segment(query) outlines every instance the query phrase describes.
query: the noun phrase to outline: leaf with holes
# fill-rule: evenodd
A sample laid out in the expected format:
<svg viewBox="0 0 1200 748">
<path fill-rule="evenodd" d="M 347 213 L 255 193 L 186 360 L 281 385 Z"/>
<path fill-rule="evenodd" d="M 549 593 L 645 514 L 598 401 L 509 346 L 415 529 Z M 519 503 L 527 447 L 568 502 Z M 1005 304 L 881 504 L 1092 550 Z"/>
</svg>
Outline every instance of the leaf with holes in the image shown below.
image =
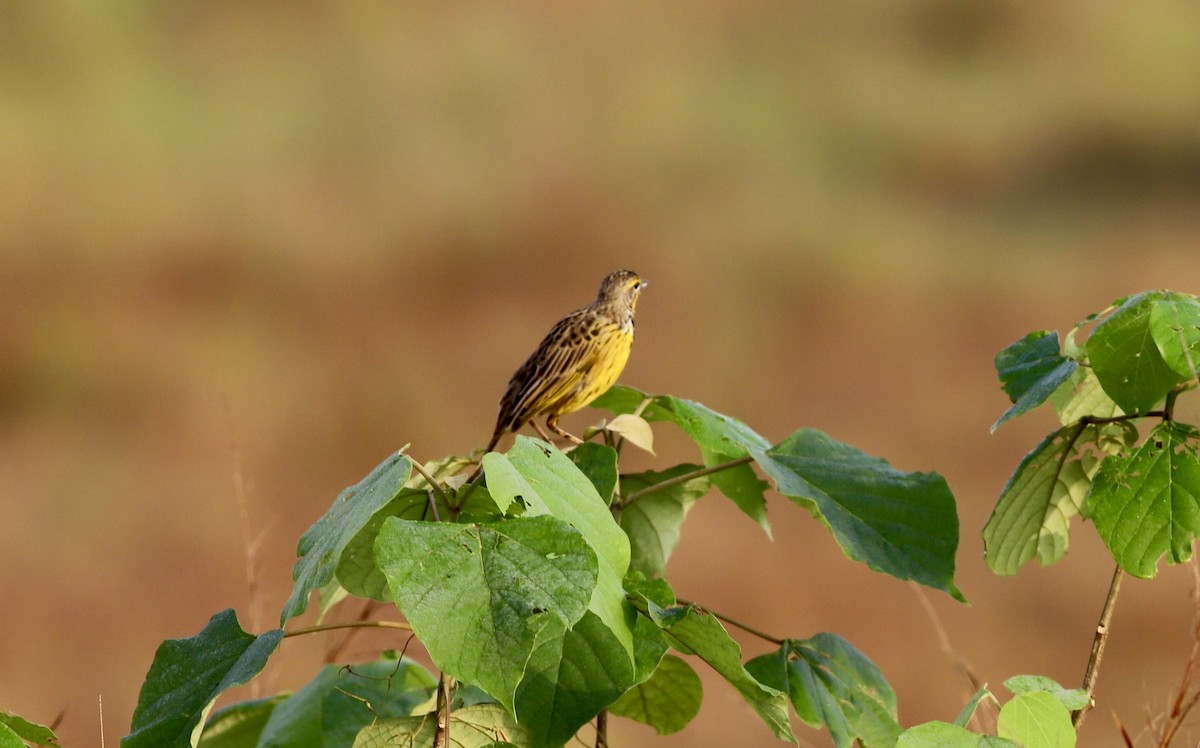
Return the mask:
<svg viewBox="0 0 1200 748">
<path fill-rule="evenodd" d="M 1174 422 L 1158 425 L 1134 452 L 1127 456 L 1113 455 L 1103 461 L 1095 478 L 1089 498 L 1093 521 L 1099 533 L 1120 567 L 1136 576 L 1147 578 L 1155 576 L 1159 559 L 1166 555 L 1172 565 L 1191 559 L 1193 542 L 1200 529 L 1200 460 L 1197 456 L 1196 441 L 1200 435 L 1194 427 Z"/>
<path fill-rule="evenodd" d="M 1161 401 L 1174 386 L 1186 378 L 1165 361 L 1152 332 L 1152 312 L 1158 302 L 1170 299 L 1177 295 L 1161 291 L 1140 293 L 1129 298 L 1094 330 L 1086 345 L 1088 359 L 1103 389 L 1127 413 L 1144 413 Z"/>
</svg>

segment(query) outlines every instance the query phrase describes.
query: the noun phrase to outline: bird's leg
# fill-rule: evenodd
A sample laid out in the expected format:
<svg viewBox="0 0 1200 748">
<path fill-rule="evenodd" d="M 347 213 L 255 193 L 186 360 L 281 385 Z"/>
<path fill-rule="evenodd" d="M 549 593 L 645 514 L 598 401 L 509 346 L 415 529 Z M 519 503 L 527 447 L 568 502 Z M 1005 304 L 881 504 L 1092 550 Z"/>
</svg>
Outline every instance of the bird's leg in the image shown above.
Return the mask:
<svg viewBox="0 0 1200 748">
<path fill-rule="evenodd" d="M 585 442 L 559 427 L 557 423 L 557 416 L 549 416 L 546 420 L 546 425 L 554 432 L 576 445 L 581 445 Z"/>
<path fill-rule="evenodd" d="M 535 429 L 542 438 L 545 441 L 552 444 L 553 440 L 536 420 L 533 420 L 529 422 Z"/>
</svg>

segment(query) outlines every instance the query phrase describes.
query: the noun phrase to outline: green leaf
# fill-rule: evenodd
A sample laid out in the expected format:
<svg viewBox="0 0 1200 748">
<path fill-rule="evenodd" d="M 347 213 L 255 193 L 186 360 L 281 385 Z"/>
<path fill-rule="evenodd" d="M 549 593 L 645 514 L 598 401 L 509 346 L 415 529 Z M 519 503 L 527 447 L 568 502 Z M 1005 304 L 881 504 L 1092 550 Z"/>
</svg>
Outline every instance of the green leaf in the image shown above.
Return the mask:
<svg viewBox="0 0 1200 748">
<path fill-rule="evenodd" d="M 865 563 L 872 569 L 946 591 L 956 599 L 966 601 L 953 582 L 958 525 L 954 499 L 943 477 L 935 473 L 899 472 L 884 460 L 872 457 L 817 430 L 803 429 L 769 450 L 756 453 L 755 458 L 770 477 L 774 479 L 778 491 L 823 520 L 848 557 Z"/>
<path fill-rule="evenodd" d="M 1163 358 L 1151 330 L 1151 314 L 1156 303 L 1173 296 L 1166 292 L 1156 291 L 1143 293 L 1129 298 L 1109 317 L 1097 326 L 1087 342 L 1086 349 L 1092 367 L 1105 392 L 1127 413 L 1142 413 L 1150 410 L 1177 384 L 1185 379 L 1183 375 L 1173 370 Z"/>
<path fill-rule="evenodd" d="M 1083 426 L 1072 426 L 1056 430 L 1023 458 L 1006 485 L 983 531 L 986 561 L 995 574 L 1014 575 L 1020 566 L 1037 555 L 1043 566 L 1058 562 L 1067 551 L 1071 518 L 1079 513 L 1091 481 L 1077 451 Z"/>
<path fill-rule="evenodd" d="M 833 634 L 823 633 L 806 640 L 787 640 L 778 651 L 752 659 L 745 668 L 760 682 L 789 694 L 793 707 L 800 718 L 814 727 L 827 726 L 837 747 L 847 748 L 859 740 L 863 746 L 893 746 L 900 733 L 895 694 L 876 666 L 847 641 Z"/>
<path fill-rule="evenodd" d="M 215 712 L 204 726 L 198 748 L 257 748 L 262 731 L 276 705 L 286 697 L 278 695 L 273 697 L 240 702 L 221 709 Z"/>
<path fill-rule="evenodd" d="M 979 735 L 957 725 L 937 721 L 915 726 L 904 731 L 896 744 L 896 748 L 1022 748 L 1017 743 L 1001 738 Z M 1032 744 L 1040 748 L 1041 744 Z"/>
<path fill-rule="evenodd" d="M 1200 462 L 1194 442 L 1200 435 L 1193 427 L 1175 422 L 1158 425 L 1140 447 L 1127 456 L 1109 456 L 1102 463 L 1093 483 L 1089 501 L 1093 520 L 1099 533 L 1120 566 L 1135 576 L 1150 578 L 1156 574 L 1159 559 L 1168 554 L 1168 562 L 1174 564 L 1191 559 L 1193 541 L 1200 529 Z"/>
<path fill-rule="evenodd" d="M 750 465 L 743 464 L 709 474 L 709 480 L 724 495 L 734 502 L 741 510 L 761 527 L 770 539 L 773 535 L 767 515 L 765 491 L 770 485 L 762 480 Z M 717 455 L 705 452 L 704 457 L 705 467 L 711 467 L 732 461 L 727 455 Z"/>
<path fill-rule="evenodd" d="M 1001 351 L 995 358 L 995 365 L 1004 390 L 1014 404 L 990 427 L 992 432 L 1011 418 L 1021 415 L 1040 405 L 1079 368 L 1077 362 L 1061 355 L 1057 331 L 1035 331 Z"/>
<path fill-rule="evenodd" d="M 1041 748 L 1073 748 L 1076 744 L 1076 736 L 1068 709 L 1052 694 L 1042 691 L 1018 694 L 1001 708 L 997 725 L 999 736 L 1026 746 L 1037 746 Z"/>
<path fill-rule="evenodd" d="M 703 696 L 702 682 L 691 666 L 677 656 L 668 654 L 663 658 L 649 679 L 631 689 L 609 707 L 611 713 L 651 726 L 661 736 L 681 731 L 698 713 Z"/>
<path fill-rule="evenodd" d="M 521 497 L 527 507 L 526 516 L 550 514 L 578 529 L 595 552 L 599 565 L 599 574 L 588 608 L 598 615 L 622 643 L 632 663 L 634 611 L 624 596 L 623 580 L 629 568 L 631 553 L 629 539 L 617 524 L 607 505 L 584 474 L 560 451 L 542 442 L 521 436 L 506 455 L 491 453 L 483 457 L 489 489 L 495 496 Z"/>
<path fill-rule="evenodd" d="M 59 746 L 58 739 L 53 730 L 46 726 L 31 722 L 20 716 L 0 709 L 0 734 L 0 741 L 4 740 L 6 734 L 19 741 L 14 744 L 20 748 L 24 748 L 24 744 L 21 740 L 45 746 Z M 0 746 L 5 745 L 1 741 Z"/>
<path fill-rule="evenodd" d="M 1125 414 L 1106 393 L 1090 367 L 1080 367 L 1051 395 L 1050 400 L 1063 425 L 1071 425 L 1086 417 L 1101 418 L 1109 418 Z"/>
<path fill-rule="evenodd" d="M 603 444 L 589 442 L 578 446 L 569 453 L 569 458 L 590 481 L 605 504 L 611 504 L 618 478 L 616 450 Z"/>
<path fill-rule="evenodd" d="M 227 610 L 215 615 L 200 633 L 190 638 L 164 641 L 159 647 L 140 692 L 129 735 L 122 740 L 122 748 L 156 748 L 169 745 L 196 745 L 204 716 L 221 693 L 230 688 L 244 684 L 260 672 L 284 634 L 278 629 L 256 636 L 242 630 L 233 611 Z"/>
<path fill-rule="evenodd" d="M 663 575 L 668 559 L 679 541 L 681 524 L 695 501 L 708 492 L 710 483 L 706 477 L 699 477 L 644 494 L 621 509 L 619 523 L 629 538 L 631 549 L 630 569 L 651 576 Z M 622 493 L 627 496 L 642 492 L 651 487 L 700 469 L 696 465 L 682 464 L 663 472 L 651 471 L 624 476 L 621 481 Z"/>
<path fill-rule="evenodd" d="M 542 628 L 515 698 L 515 713 L 530 733 L 529 745 L 536 748 L 558 746 L 566 742 L 584 725 L 615 700 L 632 685 L 634 676 L 632 664 L 614 635 L 595 614 L 588 612 L 571 629 L 564 631 L 561 621 Z"/>
<path fill-rule="evenodd" d="M 299 559 L 293 571 L 294 588 L 285 605 L 281 617 L 281 624 L 305 611 L 311 592 L 324 586 L 332 579 L 341 554 L 356 535 L 374 516 L 401 493 L 411 471 L 411 464 L 404 455 L 397 453 L 386 459 L 358 484 L 342 491 L 327 512 L 301 536 L 298 547 Z"/>
<path fill-rule="evenodd" d="M 527 727 L 517 723 L 503 707 L 495 704 L 478 704 L 454 710 L 451 716 L 450 735 L 454 748 L 493 748 L 498 745 L 530 745 L 530 736 Z M 437 722 L 435 715 L 422 715 L 381 720 L 362 729 L 353 744 L 353 748 L 432 748 Z"/>
<path fill-rule="evenodd" d="M 360 730 L 378 719 L 411 715 L 415 708 L 428 701 L 437 681 L 423 668 L 409 661 L 385 656 L 382 660 L 345 667 L 330 665 L 323 668 L 311 682 L 276 706 L 258 742 L 258 748 L 306 748 L 311 745 L 326 748 L 350 748 Z"/>
<path fill-rule="evenodd" d="M 733 686 L 758 714 L 778 739 L 796 742 L 789 723 L 786 696 L 782 691 L 762 684 L 751 675 L 741 663 L 741 649 L 713 615 L 694 606 L 681 606 L 663 609 L 653 603 L 649 603 L 649 615 L 663 629 L 667 639 L 674 648 L 685 654 L 695 654 Z"/>
<path fill-rule="evenodd" d="M 1164 360 L 1175 372 L 1187 379 L 1194 379 L 1200 372 L 1200 302 L 1193 296 L 1172 293 L 1169 298 L 1156 303 L 1151 307 L 1150 322 L 1151 332 Z"/>
<path fill-rule="evenodd" d="M 1004 682 L 1005 687 L 1015 694 L 1042 692 L 1049 693 L 1059 700 L 1067 710 L 1076 710 L 1085 708 L 1089 703 L 1086 691 L 1082 688 L 1068 689 L 1049 677 L 1036 675 L 1018 675 L 1010 678 Z"/>
<path fill-rule="evenodd" d="M 552 516 L 515 518 L 484 525 L 456 525 L 407 521 L 393 517 L 386 520 L 377 537 L 376 555 L 396 603 L 438 666 L 462 681 L 476 684 L 511 710 L 513 697 L 547 616 L 556 616 L 569 626 L 582 618 L 597 582 L 597 556 L 578 531 Z"/>
<path fill-rule="evenodd" d="M 386 579 L 378 569 L 374 552 L 375 541 L 385 520 L 392 516 L 415 521 L 429 520 L 429 495 L 427 490 L 405 488 L 383 507 L 374 512 L 350 539 L 342 544 L 339 539 L 340 551 L 336 563 L 336 579 L 349 593 L 360 597 L 389 602 L 390 596 Z"/>
<path fill-rule="evenodd" d="M 26 744 L 16 732 L 5 724 L 0 722 L 0 748 L 26 748 Z"/>
</svg>

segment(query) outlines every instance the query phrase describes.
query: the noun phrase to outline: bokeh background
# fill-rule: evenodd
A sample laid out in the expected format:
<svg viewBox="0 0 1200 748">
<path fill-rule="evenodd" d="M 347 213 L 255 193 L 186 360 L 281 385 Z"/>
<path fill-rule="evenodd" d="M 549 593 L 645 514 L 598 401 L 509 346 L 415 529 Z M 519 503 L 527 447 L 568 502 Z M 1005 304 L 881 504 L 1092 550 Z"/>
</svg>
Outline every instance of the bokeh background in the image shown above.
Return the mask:
<svg viewBox="0 0 1200 748">
<path fill-rule="evenodd" d="M 1011 469 L 1054 423 L 1042 412 L 987 432 L 1007 404 L 990 365 L 995 352 L 1032 329 L 1065 328 L 1120 296 L 1157 286 L 1200 293 L 1200 6 L 1190 0 L 922 1 L 584 3 L 46 2 L 0 3 L 0 600 L 0 707 L 58 727 L 66 746 L 114 745 L 127 730 L 139 687 L 159 641 L 195 634 L 214 612 L 234 606 L 249 629 L 271 628 L 288 591 L 296 539 L 339 492 L 404 443 L 423 461 L 483 446 L 506 380 L 556 318 L 591 299 L 605 272 L 631 266 L 652 281 L 639 307 L 639 336 L 624 383 L 695 399 L 740 418 L 774 441 L 807 425 L 911 470 L 939 470 L 957 495 L 962 526 L 957 578 L 970 606 L 928 591 L 936 626 L 913 588 L 847 560 L 816 521 L 773 496 L 774 542 L 717 495 L 695 507 L 669 572 L 678 593 L 783 637 L 837 631 L 869 654 L 897 690 L 903 723 L 954 718 L 968 694 L 956 657 L 993 685 L 1027 671 L 1079 684 L 1112 567 L 1090 525 L 1077 526 L 1066 561 L 999 579 L 985 569 L 979 532 Z M 1118 745 L 1114 714 L 1135 734 L 1167 706 L 1191 643 L 1190 571 L 1173 566 L 1153 581 L 1126 581 L 1084 746 Z M 619 720 L 612 728 L 614 746 L 775 745 L 735 692 L 707 675 L 704 709 L 687 731 L 665 739 Z M 399 642 L 287 640 L 258 690 L 301 685 L 335 643 L 346 660 Z M 660 462 L 695 458 L 684 438 L 660 427 Z M 828 745 L 828 735 L 798 727 L 806 745 Z M 588 411 L 564 420 L 576 430 L 601 416 Z M 748 657 L 767 647 L 739 633 Z"/>
</svg>

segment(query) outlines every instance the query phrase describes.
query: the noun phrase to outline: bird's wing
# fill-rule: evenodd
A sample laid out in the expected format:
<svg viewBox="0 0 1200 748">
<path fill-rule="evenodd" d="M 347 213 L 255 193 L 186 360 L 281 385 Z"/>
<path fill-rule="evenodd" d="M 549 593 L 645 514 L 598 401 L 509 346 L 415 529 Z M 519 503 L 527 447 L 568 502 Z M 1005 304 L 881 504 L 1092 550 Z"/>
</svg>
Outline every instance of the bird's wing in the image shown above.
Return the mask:
<svg viewBox="0 0 1200 748">
<path fill-rule="evenodd" d="M 587 337 L 579 334 L 588 321 L 576 313 L 563 319 L 550 331 L 534 353 L 515 374 L 503 399 L 506 428 L 516 428 L 540 414 L 578 387 L 594 357 Z"/>
</svg>

